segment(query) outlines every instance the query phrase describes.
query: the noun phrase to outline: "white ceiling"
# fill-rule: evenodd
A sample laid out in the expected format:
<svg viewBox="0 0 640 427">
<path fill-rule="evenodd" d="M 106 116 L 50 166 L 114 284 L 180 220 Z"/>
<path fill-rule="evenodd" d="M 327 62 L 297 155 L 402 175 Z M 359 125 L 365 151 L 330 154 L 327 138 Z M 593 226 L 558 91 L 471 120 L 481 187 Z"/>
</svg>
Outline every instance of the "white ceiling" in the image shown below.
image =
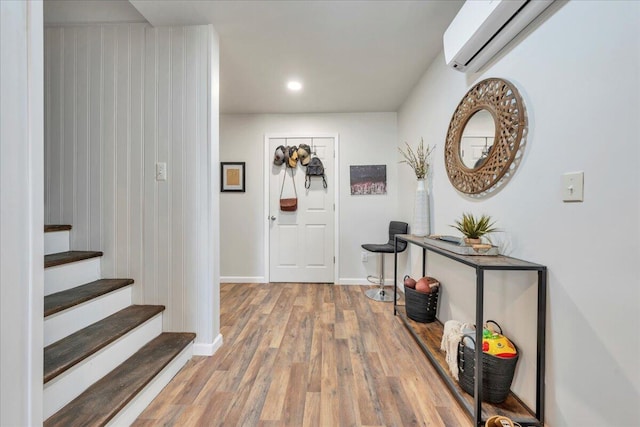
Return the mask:
<svg viewBox="0 0 640 427">
<path fill-rule="evenodd" d="M 254 1 L 128 0 L 153 26 L 164 25 L 213 24 L 220 38 L 221 52 L 220 100 L 222 113 L 288 113 L 396 111 L 434 58 L 442 48 L 442 34 L 464 2 L 460 0 L 385 1 L 315 0 L 278 1 L 274 0 Z M 298 94 L 286 91 L 286 81 L 292 78 L 300 79 L 305 87 Z M 107 0 L 121 8 L 123 2 Z M 139 15 L 132 10 L 130 21 Z"/>
</svg>

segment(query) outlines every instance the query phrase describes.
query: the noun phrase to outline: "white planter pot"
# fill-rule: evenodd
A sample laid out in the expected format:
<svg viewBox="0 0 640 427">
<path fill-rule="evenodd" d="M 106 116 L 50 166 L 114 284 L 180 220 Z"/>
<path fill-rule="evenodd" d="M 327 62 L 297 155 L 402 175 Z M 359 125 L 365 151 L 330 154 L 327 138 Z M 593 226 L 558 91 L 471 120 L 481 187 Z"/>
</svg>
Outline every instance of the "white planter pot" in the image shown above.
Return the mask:
<svg viewBox="0 0 640 427">
<path fill-rule="evenodd" d="M 415 195 L 414 212 L 413 222 L 411 230 L 411 234 L 418 236 L 427 236 L 429 233 L 429 199 L 428 190 L 424 179 L 417 180 L 417 186 Z"/>
</svg>

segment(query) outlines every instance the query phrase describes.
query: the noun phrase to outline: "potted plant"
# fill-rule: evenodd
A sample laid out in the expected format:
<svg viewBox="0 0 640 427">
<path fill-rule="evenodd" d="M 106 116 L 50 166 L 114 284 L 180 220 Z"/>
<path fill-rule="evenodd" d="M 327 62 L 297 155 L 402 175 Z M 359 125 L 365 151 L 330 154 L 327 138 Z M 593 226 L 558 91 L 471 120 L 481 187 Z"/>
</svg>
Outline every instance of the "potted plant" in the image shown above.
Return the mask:
<svg viewBox="0 0 640 427">
<path fill-rule="evenodd" d="M 498 229 L 494 227 L 495 221 L 493 221 L 489 215 L 483 214 L 478 218 L 470 213 L 463 213 L 462 218 L 455 221 L 455 225 L 451 225 L 451 227 L 455 228 L 461 232 L 465 237 L 465 243 L 468 245 L 481 244 L 481 238 L 486 235 L 493 232 L 498 231 Z"/>
<path fill-rule="evenodd" d="M 398 147 L 398 150 L 404 159 L 399 163 L 407 163 L 413 170 L 417 179 L 417 185 L 415 197 L 413 222 L 411 228 L 412 234 L 418 236 L 425 236 L 429 234 L 429 211 L 428 188 L 425 181 L 428 175 L 430 164 L 430 156 L 435 148 L 428 145 L 425 149 L 422 137 L 415 152 L 405 141 L 406 151 Z"/>
</svg>

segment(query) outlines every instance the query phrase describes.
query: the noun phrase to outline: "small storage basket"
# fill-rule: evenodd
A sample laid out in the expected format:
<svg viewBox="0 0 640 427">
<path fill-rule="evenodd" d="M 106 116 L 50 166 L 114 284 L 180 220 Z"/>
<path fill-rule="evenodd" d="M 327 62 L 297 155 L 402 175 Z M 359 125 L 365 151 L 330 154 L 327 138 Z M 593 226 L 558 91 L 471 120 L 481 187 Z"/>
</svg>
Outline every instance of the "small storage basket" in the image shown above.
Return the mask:
<svg viewBox="0 0 640 427">
<path fill-rule="evenodd" d="M 501 403 L 508 397 L 516 366 L 519 356 L 519 352 L 516 345 L 512 342 L 517 352 L 516 357 L 510 358 L 504 358 L 485 353 L 482 354 L 482 400 L 492 403 Z M 459 385 L 466 392 L 473 396 L 475 377 L 474 371 L 475 363 L 475 350 L 464 344 L 465 339 L 471 339 L 475 343 L 475 339 L 468 335 L 460 341 L 458 348 Z M 501 335 L 502 331 L 498 324 L 490 320 L 486 322 L 494 323 L 500 330 Z"/>
<path fill-rule="evenodd" d="M 437 304 L 439 295 L 439 287 L 430 293 L 426 294 L 405 286 L 405 296 L 406 312 L 408 317 L 413 320 L 422 323 L 429 323 L 435 321 L 436 319 Z"/>
</svg>

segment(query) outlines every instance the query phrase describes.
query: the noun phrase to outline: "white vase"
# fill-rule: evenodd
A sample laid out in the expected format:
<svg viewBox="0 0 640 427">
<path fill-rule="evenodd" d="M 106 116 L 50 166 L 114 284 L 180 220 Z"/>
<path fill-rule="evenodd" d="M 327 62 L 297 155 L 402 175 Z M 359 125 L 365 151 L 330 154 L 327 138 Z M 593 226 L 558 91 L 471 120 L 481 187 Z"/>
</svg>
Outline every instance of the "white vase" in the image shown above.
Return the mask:
<svg viewBox="0 0 640 427">
<path fill-rule="evenodd" d="M 417 186 L 415 195 L 414 214 L 411 234 L 418 236 L 427 236 L 429 233 L 429 197 L 425 179 L 419 179 L 417 182 Z"/>
</svg>

